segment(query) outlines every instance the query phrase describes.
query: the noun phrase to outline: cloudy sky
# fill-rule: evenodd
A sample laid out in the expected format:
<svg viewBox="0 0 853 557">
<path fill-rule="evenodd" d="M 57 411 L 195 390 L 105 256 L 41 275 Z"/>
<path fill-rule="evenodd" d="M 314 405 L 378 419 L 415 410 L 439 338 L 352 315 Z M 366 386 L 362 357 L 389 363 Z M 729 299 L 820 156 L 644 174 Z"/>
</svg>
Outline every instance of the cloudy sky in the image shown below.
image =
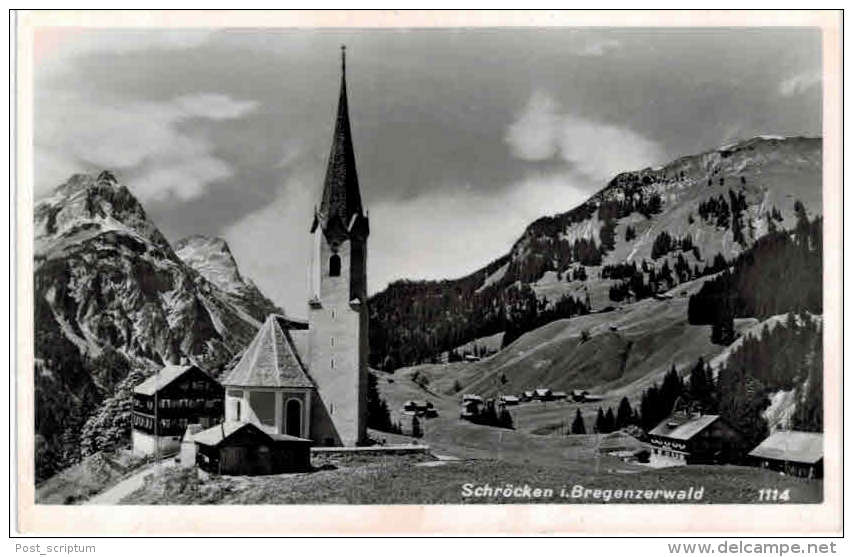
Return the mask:
<svg viewBox="0 0 853 557">
<path fill-rule="evenodd" d="M 373 293 L 397 278 L 450 278 L 463 275 L 506 252 L 528 223 L 540 216 L 568 210 L 597 190 L 619 171 L 643 168 L 758 134 L 821 135 L 820 34 L 814 29 L 743 29 L 707 30 L 570 29 L 392 30 L 265 30 L 165 31 L 41 29 L 35 35 L 35 195 L 43 195 L 75 173 L 110 169 L 137 195 L 154 221 L 171 241 L 194 233 L 226 237 L 243 272 L 292 315 L 304 315 L 310 220 L 321 190 L 339 88 L 339 44 L 347 44 L 349 102 L 362 195 L 371 217 L 369 284 Z"/>
</svg>

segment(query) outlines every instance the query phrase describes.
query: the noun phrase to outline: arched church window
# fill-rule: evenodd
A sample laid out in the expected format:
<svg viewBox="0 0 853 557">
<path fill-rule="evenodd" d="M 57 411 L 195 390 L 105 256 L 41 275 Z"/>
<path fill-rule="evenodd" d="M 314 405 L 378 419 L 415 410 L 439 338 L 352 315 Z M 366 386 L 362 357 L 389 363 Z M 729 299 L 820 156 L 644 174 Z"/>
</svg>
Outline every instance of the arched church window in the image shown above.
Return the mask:
<svg viewBox="0 0 853 557">
<path fill-rule="evenodd" d="M 298 437 L 301 436 L 302 406 L 301 402 L 296 399 L 291 399 L 287 401 L 285 411 L 285 434 Z"/>
<path fill-rule="evenodd" d="M 341 272 L 341 260 L 339 255 L 334 254 L 330 257 L 329 266 L 329 275 L 333 277 L 340 276 Z"/>
</svg>

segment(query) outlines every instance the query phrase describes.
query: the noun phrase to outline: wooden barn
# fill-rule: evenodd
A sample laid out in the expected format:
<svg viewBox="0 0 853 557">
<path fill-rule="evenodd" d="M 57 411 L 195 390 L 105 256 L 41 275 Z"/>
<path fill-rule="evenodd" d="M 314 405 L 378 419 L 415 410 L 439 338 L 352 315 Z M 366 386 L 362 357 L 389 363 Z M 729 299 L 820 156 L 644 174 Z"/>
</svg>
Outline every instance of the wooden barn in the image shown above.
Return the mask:
<svg viewBox="0 0 853 557">
<path fill-rule="evenodd" d="M 201 469 L 211 473 L 227 475 L 264 475 L 308 471 L 310 467 L 310 449 L 312 441 L 283 434 L 265 432 L 250 422 L 223 422 L 223 423 L 193 435 L 193 440 L 196 446 L 196 463 Z"/>
<path fill-rule="evenodd" d="M 750 452 L 749 456 L 752 462 L 761 467 L 782 472 L 788 475 L 810 478 L 823 478 L 823 433 L 792 431 L 778 431 L 767 438 Z"/>
<path fill-rule="evenodd" d="M 660 465 L 679 465 L 705 463 L 724 463 L 739 459 L 742 454 L 742 441 L 740 433 L 726 422 L 718 415 L 686 411 L 677 411 L 649 432 L 649 442 L 652 446 L 651 462 Z"/>
<path fill-rule="evenodd" d="M 159 450 L 163 455 L 178 451 L 184 433 L 189 424 L 198 424 L 205 429 L 221 422 L 223 418 L 224 388 L 216 381 L 196 365 L 167 365 L 159 372 L 136 386 L 133 391 L 132 440 L 134 454 L 149 455 Z"/>
</svg>

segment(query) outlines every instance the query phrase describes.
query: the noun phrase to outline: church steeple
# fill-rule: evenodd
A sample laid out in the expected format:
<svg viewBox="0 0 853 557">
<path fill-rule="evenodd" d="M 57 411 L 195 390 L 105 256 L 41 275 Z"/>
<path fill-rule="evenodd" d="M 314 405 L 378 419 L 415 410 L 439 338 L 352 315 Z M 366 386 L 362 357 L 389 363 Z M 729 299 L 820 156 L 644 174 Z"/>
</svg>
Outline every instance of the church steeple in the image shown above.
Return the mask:
<svg viewBox="0 0 853 557">
<path fill-rule="evenodd" d="M 344 50 L 342 46 L 340 95 L 337 116 L 320 207 L 315 209 L 314 222 L 311 228 L 312 258 L 309 269 L 308 334 L 310 376 L 317 386 L 318 401 L 310 407 L 311 416 L 318 414 L 321 423 L 314 428 L 314 438 L 323 444 L 353 446 L 363 443 L 367 437 L 367 391 L 369 339 L 368 335 L 369 319 L 367 289 L 367 248 L 369 231 L 368 218 L 363 211 L 356 169 L 348 110 Z"/>
<path fill-rule="evenodd" d="M 312 226 L 312 233 L 319 224 L 327 236 L 342 232 L 348 235 L 359 221 L 364 217 L 360 194 L 349 117 L 346 84 L 346 46 L 341 46 L 341 82 L 337 116 L 324 184 L 321 203 Z"/>
</svg>

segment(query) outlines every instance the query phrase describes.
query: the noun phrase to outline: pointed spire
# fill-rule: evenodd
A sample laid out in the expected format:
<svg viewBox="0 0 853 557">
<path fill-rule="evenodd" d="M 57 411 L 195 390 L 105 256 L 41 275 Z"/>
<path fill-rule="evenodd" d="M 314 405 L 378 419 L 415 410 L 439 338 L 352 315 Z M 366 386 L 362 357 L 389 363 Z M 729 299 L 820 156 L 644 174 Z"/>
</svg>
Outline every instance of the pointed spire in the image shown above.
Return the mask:
<svg viewBox="0 0 853 557">
<path fill-rule="evenodd" d="M 358 182 L 348 109 L 346 85 L 346 47 L 341 45 L 341 84 L 337 116 L 324 185 L 323 194 L 317 220 L 328 233 L 330 226 L 338 227 L 342 225 L 345 231 L 349 229 L 355 216 L 362 217 L 363 212 Z"/>
</svg>

